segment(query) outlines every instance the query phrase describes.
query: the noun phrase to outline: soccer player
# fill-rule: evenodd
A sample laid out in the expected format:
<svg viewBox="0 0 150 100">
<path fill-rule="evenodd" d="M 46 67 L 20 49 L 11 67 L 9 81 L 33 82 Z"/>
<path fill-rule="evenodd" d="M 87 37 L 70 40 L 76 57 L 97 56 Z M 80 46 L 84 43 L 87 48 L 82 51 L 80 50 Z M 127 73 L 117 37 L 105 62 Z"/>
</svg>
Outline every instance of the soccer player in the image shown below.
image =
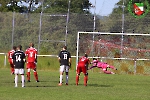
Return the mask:
<svg viewBox="0 0 150 100">
<path fill-rule="evenodd" d="M 79 77 L 81 72 L 85 73 L 84 74 L 84 86 L 87 86 L 88 76 L 88 72 L 87 71 L 88 65 L 90 62 L 89 58 L 88 60 L 88 56 L 85 52 L 85 55 L 79 59 L 78 65 L 77 66 L 77 70 L 76 81 L 76 85 L 78 85 L 79 81 Z"/>
<path fill-rule="evenodd" d="M 7 55 L 10 66 L 11 74 L 12 76 L 14 73 L 14 65 L 12 61 L 12 56 L 13 54 L 16 50 L 16 46 L 13 46 L 13 49 L 8 52 Z"/>
<path fill-rule="evenodd" d="M 108 64 L 104 62 L 101 62 L 95 58 L 92 59 L 94 60 L 90 63 L 94 64 L 87 70 L 89 70 L 96 67 L 99 68 L 101 68 L 104 73 L 109 74 L 116 74 L 114 72 L 108 71 L 108 68 L 110 68 L 114 70 L 117 70 L 117 68 L 115 68 L 115 67 Z"/>
<path fill-rule="evenodd" d="M 22 47 L 20 44 L 17 48 L 17 51 L 14 52 L 12 56 L 13 63 L 15 66 L 14 67 L 15 73 L 14 71 L 15 75 L 15 87 L 18 87 L 18 75 L 20 74 L 21 75 L 22 87 L 25 87 L 24 82 L 24 70 L 25 58 L 25 54 L 22 50 L 21 51 Z"/>
<path fill-rule="evenodd" d="M 58 56 L 58 59 L 60 63 L 60 80 L 58 85 L 61 86 L 62 86 L 63 74 L 65 71 L 66 75 L 66 85 L 68 85 L 68 80 L 69 78 L 68 73 L 69 75 L 69 70 L 71 67 L 71 56 L 70 52 L 67 51 L 67 46 L 64 46 L 60 52 Z"/>
<path fill-rule="evenodd" d="M 30 48 L 26 49 L 25 53 L 27 61 L 26 65 L 27 71 L 27 79 L 29 83 L 30 81 L 30 70 L 32 69 L 34 73 L 34 75 L 36 82 L 39 82 L 38 78 L 38 74 L 36 69 L 37 59 L 37 51 L 34 47 L 34 45 L 35 44 L 31 43 L 30 42 L 29 47 Z"/>
</svg>

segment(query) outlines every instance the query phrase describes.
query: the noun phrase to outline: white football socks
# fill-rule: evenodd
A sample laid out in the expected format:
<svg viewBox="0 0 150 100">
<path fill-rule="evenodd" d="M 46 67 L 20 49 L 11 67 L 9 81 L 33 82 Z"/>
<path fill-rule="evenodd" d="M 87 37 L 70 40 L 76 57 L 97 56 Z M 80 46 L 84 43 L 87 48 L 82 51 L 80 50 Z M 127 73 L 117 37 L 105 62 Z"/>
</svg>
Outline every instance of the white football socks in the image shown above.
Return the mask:
<svg viewBox="0 0 150 100">
<path fill-rule="evenodd" d="M 18 81 L 18 75 L 15 75 L 15 87 L 18 87 L 18 83 L 17 85 Z"/>
<path fill-rule="evenodd" d="M 22 87 L 26 86 L 24 84 L 24 75 L 21 75 L 22 85 Z"/>
<path fill-rule="evenodd" d="M 60 83 L 62 83 L 63 75 L 60 75 Z"/>
</svg>

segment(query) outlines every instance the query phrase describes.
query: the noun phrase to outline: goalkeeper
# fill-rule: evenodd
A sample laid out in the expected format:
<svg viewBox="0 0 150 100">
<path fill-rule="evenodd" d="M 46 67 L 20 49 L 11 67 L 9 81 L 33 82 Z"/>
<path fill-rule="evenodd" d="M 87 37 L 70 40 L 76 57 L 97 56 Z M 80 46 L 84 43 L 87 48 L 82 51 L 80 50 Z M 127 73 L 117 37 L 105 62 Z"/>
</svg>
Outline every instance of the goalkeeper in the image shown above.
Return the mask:
<svg viewBox="0 0 150 100">
<path fill-rule="evenodd" d="M 89 70 L 96 67 L 101 69 L 104 73 L 109 74 L 115 74 L 115 73 L 108 70 L 108 68 L 110 68 L 114 70 L 117 70 L 117 68 L 115 68 L 115 67 L 108 64 L 104 62 L 101 62 L 95 58 L 92 59 L 94 60 L 90 63 L 93 64 L 90 68 L 87 69 Z"/>
</svg>

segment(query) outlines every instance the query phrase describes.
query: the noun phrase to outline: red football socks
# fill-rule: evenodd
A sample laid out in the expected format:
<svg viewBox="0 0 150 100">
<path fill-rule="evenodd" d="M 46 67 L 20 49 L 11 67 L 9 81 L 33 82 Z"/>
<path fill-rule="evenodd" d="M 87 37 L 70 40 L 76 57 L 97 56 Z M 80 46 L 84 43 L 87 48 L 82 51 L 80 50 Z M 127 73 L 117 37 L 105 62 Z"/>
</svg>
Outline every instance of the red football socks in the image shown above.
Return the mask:
<svg viewBox="0 0 150 100">
<path fill-rule="evenodd" d="M 76 85 L 78 85 L 79 80 L 79 76 L 77 74 L 76 79 Z"/>
<path fill-rule="evenodd" d="M 88 76 L 84 76 L 84 86 L 87 86 Z"/>
<path fill-rule="evenodd" d="M 27 80 L 31 81 L 30 80 L 30 72 L 27 72 Z"/>
<path fill-rule="evenodd" d="M 37 72 L 34 72 L 34 76 L 36 80 L 38 80 L 38 76 Z"/>
</svg>

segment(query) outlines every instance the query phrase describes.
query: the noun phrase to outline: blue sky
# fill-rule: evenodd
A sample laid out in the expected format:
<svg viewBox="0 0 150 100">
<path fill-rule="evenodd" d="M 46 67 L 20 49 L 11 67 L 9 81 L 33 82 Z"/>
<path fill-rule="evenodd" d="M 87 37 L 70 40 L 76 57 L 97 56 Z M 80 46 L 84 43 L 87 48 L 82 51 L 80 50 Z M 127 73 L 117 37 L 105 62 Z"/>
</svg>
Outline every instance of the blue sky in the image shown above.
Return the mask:
<svg viewBox="0 0 150 100">
<path fill-rule="evenodd" d="M 112 11 L 115 6 L 116 3 L 120 1 L 121 0 L 88 0 L 94 5 L 95 5 L 95 1 L 96 1 L 96 8 L 95 13 L 99 15 L 109 15 Z M 91 8 L 90 10 L 93 14 L 94 12 L 94 8 Z"/>
</svg>

